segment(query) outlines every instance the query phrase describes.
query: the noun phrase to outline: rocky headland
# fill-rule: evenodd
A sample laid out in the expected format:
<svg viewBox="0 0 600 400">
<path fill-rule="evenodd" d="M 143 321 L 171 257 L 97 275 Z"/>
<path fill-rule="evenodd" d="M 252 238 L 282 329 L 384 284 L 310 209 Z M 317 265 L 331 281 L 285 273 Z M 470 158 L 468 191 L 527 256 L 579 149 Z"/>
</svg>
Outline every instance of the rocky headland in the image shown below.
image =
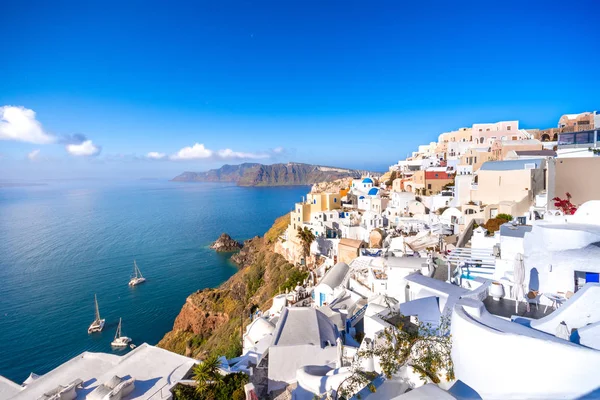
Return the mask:
<svg viewBox="0 0 600 400">
<path fill-rule="evenodd" d="M 241 331 L 250 321 L 249 314 L 257 308 L 268 309 L 273 296 L 281 290 L 292 288 L 305 277 L 301 271 L 273 251 L 274 244 L 278 236 L 283 233 L 290 221 L 289 214 L 277 219 L 268 232 L 262 237 L 256 237 L 246 241 L 241 251 L 235 254 L 234 262 L 238 263 L 240 270 L 218 288 L 199 290 L 188 297 L 175 321 L 172 331 L 168 332 L 157 346 L 196 358 L 202 358 L 209 354 L 215 354 L 233 357 L 241 355 Z"/>
<path fill-rule="evenodd" d="M 184 172 L 171 180 L 181 182 L 233 182 L 240 186 L 273 186 L 296 185 L 310 185 L 319 182 L 336 180 L 342 178 L 359 178 L 369 172 L 365 171 L 345 168 L 340 168 L 290 162 L 268 165 L 256 163 L 245 163 L 238 165 L 224 165 L 220 168 L 202 172 Z"/>
<path fill-rule="evenodd" d="M 222 233 L 218 239 L 213 243 L 211 244 L 210 248 L 218 252 L 233 252 L 238 250 L 242 248 L 242 244 L 237 241 L 233 239 L 226 233 Z"/>
</svg>

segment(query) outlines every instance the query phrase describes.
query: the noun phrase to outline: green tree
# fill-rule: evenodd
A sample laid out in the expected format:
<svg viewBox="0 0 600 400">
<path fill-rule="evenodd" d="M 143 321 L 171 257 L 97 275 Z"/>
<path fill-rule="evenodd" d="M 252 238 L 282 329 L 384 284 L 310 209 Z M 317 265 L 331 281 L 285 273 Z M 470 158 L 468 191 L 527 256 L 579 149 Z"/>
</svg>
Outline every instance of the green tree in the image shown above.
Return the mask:
<svg viewBox="0 0 600 400">
<path fill-rule="evenodd" d="M 216 355 L 211 355 L 202 362 L 194 367 L 194 380 L 197 382 L 196 391 L 198 395 L 204 398 L 214 398 L 223 381 L 223 377 L 219 371 L 220 362 Z"/>
<path fill-rule="evenodd" d="M 227 400 L 244 398 L 244 386 L 249 380 L 248 376 L 243 373 L 233 373 L 225 375 L 221 375 L 219 371 L 219 361 L 217 356 L 213 355 L 208 357 L 201 363 L 194 367 L 194 378 L 197 384 L 195 391 L 195 399 L 202 400 Z M 178 399 L 189 399 L 189 392 L 185 392 L 181 387 L 177 394 Z"/>
<path fill-rule="evenodd" d="M 509 214 L 501 213 L 497 215 L 496 218 L 501 219 L 507 221 L 511 221 L 513 220 L 513 216 Z"/>
<path fill-rule="evenodd" d="M 302 246 L 303 256 L 307 265 L 309 264 L 307 260 L 310 253 L 310 247 L 312 243 L 315 239 L 315 235 L 311 230 L 306 227 L 302 228 L 298 226 L 298 235 L 301 241 Z"/>
<path fill-rule="evenodd" d="M 358 356 L 351 367 L 352 375 L 340 384 L 337 390 L 338 399 L 349 398 L 366 384 L 372 392 L 376 389 L 369 383 L 374 379 L 374 373 L 362 370 L 361 366 L 362 360 L 374 357 L 378 360 L 383 373 L 388 379 L 398 372 L 403 366 L 409 366 L 419 373 L 424 381 L 430 380 L 435 383 L 440 383 L 443 379 L 449 381 L 454 379 L 454 369 L 451 357 L 451 337 L 449 331 L 449 323 L 447 318 L 442 318 L 439 327 L 423 323 L 411 324 L 408 318 L 399 315 L 399 318 L 393 318 L 401 321 L 379 333 L 372 345 L 358 352 Z"/>
<path fill-rule="evenodd" d="M 391 172 L 390 177 L 386 182 L 386 186 L 391 186 L 393 185 L 393 181 L 398 178 L 397 174 L 397 170 L 396 172 L 395 170 Z"/>
</svg>

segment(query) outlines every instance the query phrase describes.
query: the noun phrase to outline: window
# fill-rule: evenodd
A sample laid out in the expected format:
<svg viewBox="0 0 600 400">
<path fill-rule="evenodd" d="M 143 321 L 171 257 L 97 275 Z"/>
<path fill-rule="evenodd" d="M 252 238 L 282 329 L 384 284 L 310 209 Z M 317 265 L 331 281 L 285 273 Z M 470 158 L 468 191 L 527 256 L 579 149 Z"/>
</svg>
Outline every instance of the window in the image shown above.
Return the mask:
<svg viewBox="0 0 600 400">
<path fill-rule="evenodd" d="M 438 178 L 438 174 L 436 172 L 435 177 L 436 178 Z"/>
<path fill-rule="evenodd" d="M 490 128 L 486 128 L 486 131 L 490 131 Z"/>
<path fill-rule="evenodd" d="M 337 198 L 334 198 L 334 203 L 337 203 Z"/>
<path fill-rule="evenodd" d="M 478 163 L 477 162 L 477 157 L 474 157 L 474 164 Z"/>
<path fill-rule="evenodd" d="M 511 126 L 507 126 L 507 130 L 510 131 L 511 130 Z"/>
<path fill-rule="evenodd" d="M 512 140 L 518 140 L 518 137 L 516 136 L 512 136 Z"/>
<path fill-rule="evenodd" d="M 428 189 L 431 189 L 431 184 L 426 185 L 428 186 Z"/>
<path fill-rule="evenodd" d="M 316 199 L 314 199 L 313 202 L 313 204 L 316 204 Z"/>
</svg>

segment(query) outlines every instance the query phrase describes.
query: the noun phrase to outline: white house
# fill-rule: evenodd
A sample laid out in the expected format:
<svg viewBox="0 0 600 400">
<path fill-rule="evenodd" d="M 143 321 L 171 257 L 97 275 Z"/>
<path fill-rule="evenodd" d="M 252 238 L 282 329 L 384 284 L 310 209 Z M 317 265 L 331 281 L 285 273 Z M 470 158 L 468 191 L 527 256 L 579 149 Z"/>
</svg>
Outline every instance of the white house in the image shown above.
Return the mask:
<svg viewBox="0 0 600 400">
<path fill-rule="evenodd" d="M 280 389 L 296 381 L 296 371 L 303 366 L 312 365 L 335 365 L 338 350 L 336 344 L 339 333 L 335 325 L 321 312 L 313 308 L 297 307 L 293 308 L 285 308 L 277 324 L 276 330 L 273 334 L 273 342 L 269 349 L 268 380 L 268 392 Z"/>
<path fill-rule="evenodd" d="M 544 220 L 535 221 L 530 233 L 524 235 L 523 247 L 525 256 L 526 282 L 530 289 L 553 293 L 570 291 L 575 292 L 587 282 L 599 282 L 600 272 L 600 264 L 595 261 L 600 259 L 600 205 L 600 201 L 589 201 L 581 206 L 573 216 L 566 216 L 559 220 L 548 221 Z"/>
<path fill-rule="evenodd" d="M 0 398 L 14 400 L 46 399 L 45 394 L 56 395 L 56 399 L 92 398 L 129 399 L 172 399 L 170 389 L 181 380 L 185 379 L 197 361 L 193 359 L 144 343 L 125 355 L 85 352 L 62 364 L 45 374 L 28 380 L 27 384 L 23 386 L 15 384 L 9 381 L 0 379 Z M 4 384 L 9 382 L 13 385 Z"/>
<path fill-rule="evenodd" d="M 497 317 L 489 313 L 482 302 L 472 299 L 460 299 L 453 308 L 451 329 L 452 341 L 452 357 L 456 379 L 461 381 L 479 394 L 479 398 L 502 399 L 535 399 L 598 398 L 598 383 L 597 372 L 600 368 L 600 351 L 588 348 L 535 329 Z"/>
<path fill-rule="evenodd" d="M 319 306 L 322 306 L 326 304 L 330 304 L 335 298 L 334 290 L 341 288 L 344 281 L 350 270 L 349 266 L 343 262 L 339 262 L 332 267 L 325 275 L 314 289 L 313 294 L 315 303 Z"/>
</svg>

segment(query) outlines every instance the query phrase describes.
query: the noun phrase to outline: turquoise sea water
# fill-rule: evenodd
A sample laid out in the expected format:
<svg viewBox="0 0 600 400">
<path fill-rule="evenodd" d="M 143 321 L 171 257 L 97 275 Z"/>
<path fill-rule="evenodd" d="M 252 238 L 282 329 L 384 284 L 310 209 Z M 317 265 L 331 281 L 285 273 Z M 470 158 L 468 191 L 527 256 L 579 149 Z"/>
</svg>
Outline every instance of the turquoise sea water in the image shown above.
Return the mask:
<svg viewBox="0 0 600 400">
<path fill-rule="evenodd" d="M 138 181 L 125 183 L 53 182 L 43 186 L 0 188 L 0 374 L 21 383 L 31 371 L 41 375 L 83 351 L 112 352 L 110 344 L 114 336 L 119 317 L 123 317 L 123 332 L 137 344 L 145 342 L 155 345 L 170 328 L 187 296 L 197 290 L 218 285 L 237 271 L 226 255 L 218 254 L 207 248 L 223 231 L 240 240 L 263 234 L 277 217 L 291 210 L 295 202 L 308 191 L 309 187 L 242 188 L 227 184 L 207 183 L 190 184 L 156 181 Z M 98 295 L 101 316 L 107 320 L 104 332 L 88 335 L 86 330 L 94 318 L 93 293 Z M 135 258 L 146 279 L 146 283 L 133 288 L 127 286 Z"/>
</svg>

